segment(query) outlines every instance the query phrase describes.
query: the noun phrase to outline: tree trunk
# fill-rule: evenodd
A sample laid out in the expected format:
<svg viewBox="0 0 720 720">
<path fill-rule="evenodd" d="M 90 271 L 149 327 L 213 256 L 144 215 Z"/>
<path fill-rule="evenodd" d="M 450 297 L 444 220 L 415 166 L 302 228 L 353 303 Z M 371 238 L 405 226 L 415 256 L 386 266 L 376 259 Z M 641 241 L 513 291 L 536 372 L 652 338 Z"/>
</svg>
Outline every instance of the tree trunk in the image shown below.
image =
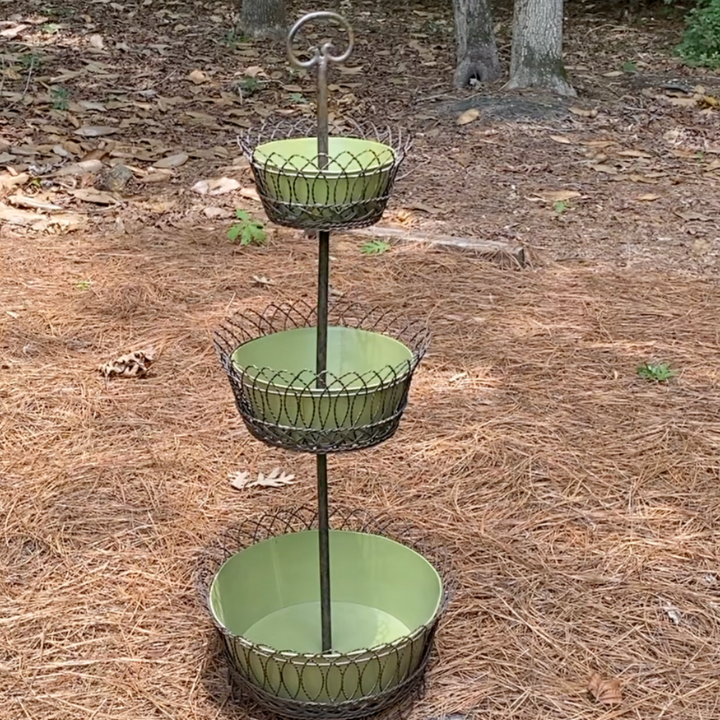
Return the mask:
<svg viewBox="0 0 720 720">
<path fill-rule="evenodd" d="M 493 28 L 492 18 L 488 0 L 453 0 L 456 34 L 457 56 L 457 68 L 455 73 L 454 82 L 456 88 L 466 87 L 473 78 L 481 82 L 493 81 L 500 77 L 501 70 Z"/>
<path fill-rule="evenodd" d="M 506 87 L 510 89 L 535 87 L 547 89 L 562 95 L 575 96 L 575 92 L 568 80 L 562 60 L 563 0 L 515 0 L 513 26 L 510 79 Z"/>
<path fill-rule="evenodd" d="M 255 38 L 271 39 L 278 40 L 284 39 L 287 31 L 285 0 L 242 0 L 241 15 L 240 23 L 243 33 Z"/>
</svg>

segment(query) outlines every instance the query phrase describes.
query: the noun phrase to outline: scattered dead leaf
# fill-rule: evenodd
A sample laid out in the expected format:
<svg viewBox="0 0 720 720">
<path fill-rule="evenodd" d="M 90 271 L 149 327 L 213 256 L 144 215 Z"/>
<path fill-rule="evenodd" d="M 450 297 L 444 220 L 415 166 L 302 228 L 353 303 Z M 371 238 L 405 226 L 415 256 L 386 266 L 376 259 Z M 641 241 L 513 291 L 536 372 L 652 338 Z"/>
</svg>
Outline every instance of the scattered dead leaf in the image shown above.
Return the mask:
<svg viewBox="0 0 720 720">
<path fill-rule="evenodd" d="M 608 174 L 613 174 L 613 175 L 618 173 L 618 169 L 613 166 L 605 164 L 594 164 L 590 166 L 590 167 L 597 172 Z"/>
<path fill-rule="evenodd" d="M 534 193 L 532 197 L 548 203 L 563 202 L 575 198 L 582 197 L 582 193 L 572 190 L 558 190 L 554 191 L 541 191 Z"/>
<path fill-rule="evenodd" d="M 604 705 L 618 705 L 622 703 L 622 698 L 620 682 L 617 678 L 605 678 L 595 671 L 590 677 L 588 681 L 587 688 L 589 692 L 596 701 Z"/>
<path fill-rule="evenodd" d="M 476 108 L 470 108 L 459 115 L 456 120 L 456 124 L 462 126 L 470 123 L 476 120 L 480 115 L 480 110 Z"/>
<path fill-rule="evenodd" d="M 207 180 L 202 180 L 197 182 L 192 186 L 191 190 L 199 194 L 203 195 L 207 194 L 211 196 L 225 194 L 241 188 L 240 184 L 236 179 L 225 177 L 220 177 Z"/>
<path fill-rule="evenodd" d="M 629 149 L 631 150 L 623 150 L 616 153 L 621 156 L 635 158 L 653 158 L 652 154 L 644 151 Z"/>
<path fill-rule="evenodd" d="M 64 166 L 51 174 L 56 177 L 69 176 L 79 176 L 91 174 L 95 174 L 101 171 L 103 167 L 103 163 L 100 160 L 92 159 L 69 164 Z"/>
<path fill-rule="evenodd" d="M 568 108 L 569 112 L 575 115 L 580 117 L 593 118 L 598 115 L 598 110 L 594 108 L 590 109 L 587 109 L 576 106 L 572 106 Z"/>
<path fill-rule="evenodd" d="M 580 144 L 586 147 L 595 148 L 603 148 L 618 144 L 613 140 L 587 140 L 585 141 L 580 141 Z"/>
<path fill-rule="evenodd" d="M 89 138 L 98 137 L 114 134 L 118 132 L 119 128 L 111 126 L 83 126 L 74 131 L 75 134 L 80 136 Z"/>
<path fill-rule="evenodd" d="M 266 476 L 260 472 L 253 481 L 251 473 L 247 471 L 231 473 L 229 477 L 231 486 L 239 490 L 248 489 L 252 487 L 267 487 L 276 488 L 293 484 L 295 476 L 291 474 L 287 474 L 278 467 L 276 467 Z"/>
<path fill-rule="evenodd" d="M 43 215 L 37 212 L 10 207 L 0 203 L 0 221 L 15 225 L 28 226 L 44 219 Z"/>
<path fill-rule="evenodd" d="M 249 199 L 253 200 L 257 202 L 261 202 L 259 195 L 254 187 L 244 187 L 246 188 L 241 188 L 239 192 L 240 196 Z"/>
<path fill-rule="evenodd" d="M 32 198 L 19 195 L 8 196 L 7 201 L 16 207 L 46 211 L 62 211 L 62 207 L 49 202 L 40 200 L 36 198 Z"/>
<path fill-rule="evenodd" d="M 713 220 L 712 218 L 706 215 L 699 212 L 693 211 L 681 211 L 675 210 L 674 214 L 683 219 L 687 221 L 701 221 L 705 222 Z"/>
<path fill-rule="evenodd" d="M 269 286 L 275 283 L 271 280 L 270 280 L 264 276 L 260 276 L 252 275 L 252 279 L 256 285 L 265 286 Z"/>
<path fill-rule="evenodd" d="M 119 204 L 119 200 L 114 195 L 109 192 L 93 189 L 95 188 L 81 188 L 79 189 L 71 190 L 67 191 L 75 198 L 84 202 L 103 205 L 115 205 Z"/>
<path fill-rule="evenodd" d="M 152 167 L 161 169 L 178 168 L 185 164 L 189 160 L 189 155 L 184 152 L 180 152 L 165 157 L 153 163 Z"/>
<path fill-rule="evenodd" d="M 649 193 L 645 193 L 647 194 L 642 194 L 634 198 L 639 201 L 647 201 L 649 202 L 654 201 L 660 198 L 660 196 L 655 194 Z"/>
<path fill-rule="evenodd" d="M 14 175 L 9 172 L 0 173 L 0 189 L 14 187 L 23 185 L 29 181 L 30 177 L 28 173 L 21 173 Z"/>
<path fill-rule="evenodd" d="M 106 378 L 115 377 L 130 377 L 139 378 L 146 377 L 154 360 L 154 351 L 151 349 L 147 349 L 130 352 L 98 367 L 99 372 Z"/>
<path fill-rule="evenodd" d="M 550 135 L 550 139 L 557 143 L 571 145 L 569 144 L 574 144 L 572 140 L 566 136 L 556 135 Z"/>
<path fill-rule="evenodd" d="M 228 208 L 224 208 L 213 206 L 210 206 L 203 208 L 203 212 L 206 217 L 210 219 L 221 218 L 228 218 L 232 216 L 233 212 Z"/>
<path fill-rule="evenodd" d="M 704 94 L 697 100 L 698 106 L 705 108 L 718 108 L 720 105 L 720 100 L 713 96 Z"/>
<path fill-rule="evenodd" d="M 98 34 L 94 34 L 89 37 L 89 44 L 94 48 L 98 50 L 104 50 L 104 41 L 102 36 Z"/>
<path fill-rule="evenodd" d="M 191 71 L 187 77 L 195 84 L 201 84 L 209 81 L 209 77 L 202 70 L 196 69 Z"/>
</svg>

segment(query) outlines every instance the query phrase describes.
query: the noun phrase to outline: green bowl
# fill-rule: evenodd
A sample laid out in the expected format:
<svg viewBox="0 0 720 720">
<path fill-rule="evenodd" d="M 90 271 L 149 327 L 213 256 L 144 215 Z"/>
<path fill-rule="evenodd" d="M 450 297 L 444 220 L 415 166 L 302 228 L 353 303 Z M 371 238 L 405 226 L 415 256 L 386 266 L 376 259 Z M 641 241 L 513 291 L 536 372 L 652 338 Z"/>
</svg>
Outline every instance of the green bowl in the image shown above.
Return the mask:
<svg viewBox="0 0 720 720">
<path fill-rule="evenodd" d="M 442 580 L 433 566 L 418 553 L 386 537 L 350 531 L 330 531 L 330 539 L 333 651 L 321 654 L 321 636 L 317 530 L 310 530 L 277 536 L 251 546 L 230 557 L 217 572 L 210 587 L 209 606 L 215 622 L 222 629 L 235 670 L 260 689 L 275 696 L 305 702 L 335 703 L 378 695 L 398 686 L 418 669 L 426 653 L 441 606 L 443 594 Z"/>
<path fill-rule="evenodd" d="M 330 326 L 328 330 L 328 369 L 325 388 L 318 388 L 315 370 L 317 329 L 311 326 L 269 334 L 240 345 L 232 354 L 232 362 L 240 377 L 239 402 L 243 415 L 266 424 L 299 430 L 296 440 L 301 441 L 303 430 L 326 431 L 356 429 L 381 425 L 398 416 L 405 407 L 415 361 L 412 351 L 400 341 L 386 335 L 350 327 Z"/>
<path fill-rule="evenodd" d="M 252 165 L 261 198 L 271 219 L 280 223 L 301 226 L 322 222 L 345 224 L 383 211 L 396 169 L 396 154 L 392 147 L 376 141 L 345 137 L 330 137 L 328 144 L 328 165 L 321 169 L 318 163 L 317 137 L 306 137 L 272 141 L 255 147 L 252 157 Z"/>
</svg>

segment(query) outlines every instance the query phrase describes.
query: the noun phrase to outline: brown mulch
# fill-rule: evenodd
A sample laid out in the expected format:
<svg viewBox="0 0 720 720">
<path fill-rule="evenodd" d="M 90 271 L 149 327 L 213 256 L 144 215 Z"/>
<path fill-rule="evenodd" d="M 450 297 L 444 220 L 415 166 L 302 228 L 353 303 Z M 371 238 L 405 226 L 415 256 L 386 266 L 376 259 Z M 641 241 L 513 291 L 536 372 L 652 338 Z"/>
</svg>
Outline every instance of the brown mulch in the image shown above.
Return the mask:
<svg viewBox="0 0 720 720">
<path fill-rule="evenodd" d="M 459 254 L 401 245 L 374 259 L 360 255 L 357 240 L 334 240 L 333 288 L 347 298 L 429 317 L 435 333 L 430 353 L 421 367 L 397 438 L 371 451 L 331 458 L 331 501 L 396 514 L 435 534 L 454 552 L 460 588 L 440 631 L 427 694 L 414 713 L 420 719 L 456 711 L 505 720 L 647 718 L 713 720 L 717 715 L 720 633 L 718 555 L 720 412 L 717 321 L 720 291 L 708 280 L 599 266 L 507 271 Z M 266 249 L 237 249 L 220 234 L 198 232 L 0 240 L 0 718 L 126 720 L 243 718 L 243 712 L 228 701 L 224 664 L 192 583 L 196 554 L 225 526 L 274 506 L 314 502 L 313 459 L 272 450 L 250 439 L 234 409 L 230 389 L 212 350 L 211 329 L 235 309 L 314 295 L 315 245 L 293 233 L 277 232 Z M 150 344 L 159 353 L 148 379 L 102 379 L 96 366 Z M 267 472 L 277 465 L 297 475 L 298 485 L 238 493 L 227 474 L 242 470 Z M 623 699 L 619 706 L 597 704 L 585 689 L 592 672 L 620 680 Z M 647 360 L 669 361 L 679 374 L 668 384 L 655 384 L 637 377 L 636 367 Z M 269 288 L 255 285 L 253 275 L 275 281 Z"/>
</svg>

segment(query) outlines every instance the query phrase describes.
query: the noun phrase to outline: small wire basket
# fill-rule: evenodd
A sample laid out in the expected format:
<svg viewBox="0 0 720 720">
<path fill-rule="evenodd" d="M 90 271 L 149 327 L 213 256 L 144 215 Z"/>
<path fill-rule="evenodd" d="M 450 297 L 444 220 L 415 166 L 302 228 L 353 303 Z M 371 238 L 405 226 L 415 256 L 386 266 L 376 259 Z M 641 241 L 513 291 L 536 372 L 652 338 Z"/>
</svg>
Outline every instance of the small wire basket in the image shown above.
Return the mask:
<svg viewBox="0 0 720 720">
<path fill-rule="evenodd" d="M 261 313 L 246 311 L 225 320 L 215 332 L 215 346 L 232 388 L 238 410 L 250 433 L 264 443 L 290 450 L 322 454 L 368 448 L 389 439 L 396 431 L 407 403 L 412 377 L 428 346 L 429 333 L 424 323 L 405 319 L 380 308 L 369 309 L 344 301 L 329 305 L 328 354 L 334 364 L 320 376 L 314 371 L 317 328 L 317 309 L 301 300 L 293 304 L 271 304 Z"/>
<path fill-rule="evenodd" d="M 388 538 L 421 555 L 433 566 L 442 580 L 442 598 L 430 620 L 406 637 L 394 642 L 344 654 L 304 654 L 278 651 L 234 634 L 217 620 L 212 603 L 213 582 L 226 561 L 238 553 L 267 540 L 284 538 L 291 534 L 316 529 L 318 525 L 317 511 L 309 507 L 280 508 L 254 519 L 247 520 L 225 531 L 202 553 L 196 575 L 199 594 L 221 636 L 230 664 L 230 677 L 241 697 L 274 714 L 299 720 L 353 720 L 379 714 L 418 695 L 430 657 L 439 620 L 447 606 L 455 587 L 449 554 L 417 528 L 385 515 L 374 516 L 365 511 L 336 509 L 329 515 L 334 529 Z M 249 578 L 237 578 L 237 584 L 253 581 Z"/>
<path fill-rule="evenodd" d="M 401 134 L 368 126 L 352 126 L 351 134 L 334 134 L 328 138 L 328 157 L 323 166 L 319 163 L 317 129 L 313 131 L 305 121 L 292 124 L 267 125 L 254 135 L 248 134 L 239 141 L 252 169 L 258 193 L 268 218 L 277 224 L 307 230 L 325 230 L 359 228 L 377 223 L 382 217 L 400 166 L 411 142 Z"/>
</svg>

